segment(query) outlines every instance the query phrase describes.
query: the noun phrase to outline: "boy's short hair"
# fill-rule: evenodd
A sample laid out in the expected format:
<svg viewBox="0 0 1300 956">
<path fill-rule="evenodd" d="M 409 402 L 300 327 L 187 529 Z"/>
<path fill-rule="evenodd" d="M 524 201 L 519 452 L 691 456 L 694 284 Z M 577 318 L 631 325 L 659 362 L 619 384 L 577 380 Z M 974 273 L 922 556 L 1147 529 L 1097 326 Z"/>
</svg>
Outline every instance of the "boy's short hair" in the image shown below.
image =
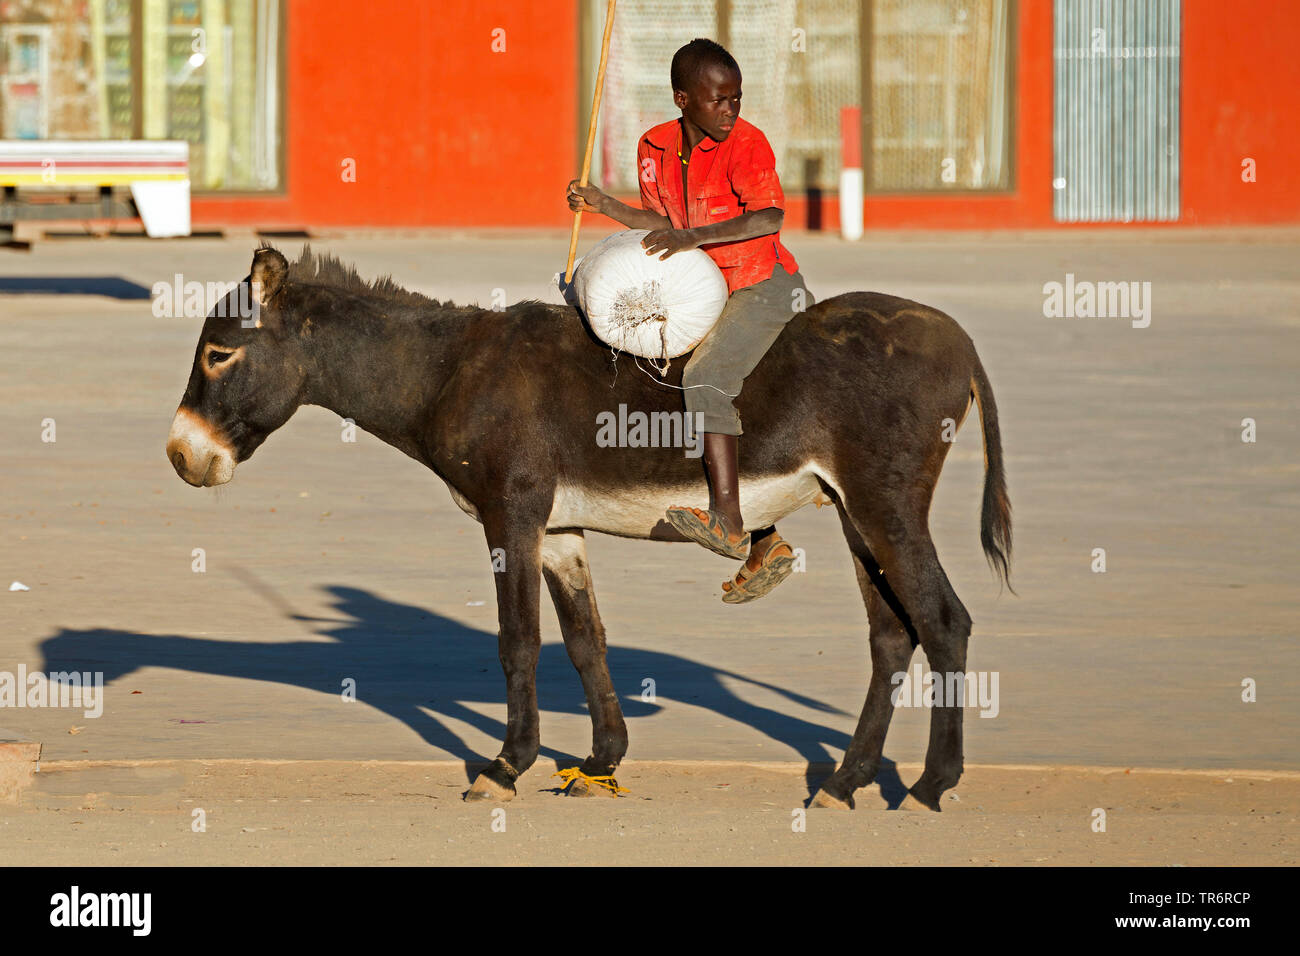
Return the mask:
<svg viewBox="0 0 1300 956">
<path fill-rule="evenodd" d="M 691 87 L 708 67 L 717 66 L 740 72 L 739 65 L 735 59 L 724 47 L 712 40 L 703 38 L 696 38 L 677 50 L 671 62 L 670 79 L 673 90 L 689 91 Z"/>
</svg>

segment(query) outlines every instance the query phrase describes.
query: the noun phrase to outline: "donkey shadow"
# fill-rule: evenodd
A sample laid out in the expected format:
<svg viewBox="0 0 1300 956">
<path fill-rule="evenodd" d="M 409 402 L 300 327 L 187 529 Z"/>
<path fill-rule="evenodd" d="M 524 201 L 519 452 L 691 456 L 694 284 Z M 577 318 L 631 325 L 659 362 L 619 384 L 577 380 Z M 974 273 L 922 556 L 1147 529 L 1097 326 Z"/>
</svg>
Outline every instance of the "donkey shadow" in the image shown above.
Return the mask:
<svg viewBox="0 0 1300 956">
<path fill-rule="evenodd" d="M 468 704 L 504 704 L 505 691 L 497 654 L 497 634 L 466 626 L 423 608 L 391 601 L 356 587 L 327 586 L 337 616 L 317 618 L 286 612 L 285 618 L 309 624 L 329 639 L 257 643 L 175 635 L 150 635 L 110 629 L 62 629 L 39 644 L 46 671 L 103 671 L 106 686 L 146 666 L 290 685 L 339 696 L 347 678 L 355 680 L 356 699 L 413 728 L 428 744 L 464 761 L 467 781 L 491 759 L 472 750 L 444 719 L 458 720 L 499 741 L 505 737 L 505 722 L 479 713 Z M 727 686 L 727 679 L 766 689 L 817 713 L 844 714 L 835 707 L 778 686 L 682 657 L 642 648 L 609 645 L 607 662 L 635 743 L 638 724 L 662 710 L 650 694 L 643 700 L 644 680 L 653 679 L 655 693 L 745 724 L 795 751 L 809 763 L 805 775 L 810 797 L 836 764 L 831 748 L 846 749 L 849 734 L 740 698 Z M 538 711 L 566 714 L 588 713 L 582 686 L 562 644 L 548 642 L 541 647 L 537 676 Z M 887 805 L 897 807 L 907 793 L 892 761 L 885 759 L 876 778 Z M 539 753 L 561 767 L 578 765 L 583 757 L 558 751 L 543 744 Z"/>
</svg>

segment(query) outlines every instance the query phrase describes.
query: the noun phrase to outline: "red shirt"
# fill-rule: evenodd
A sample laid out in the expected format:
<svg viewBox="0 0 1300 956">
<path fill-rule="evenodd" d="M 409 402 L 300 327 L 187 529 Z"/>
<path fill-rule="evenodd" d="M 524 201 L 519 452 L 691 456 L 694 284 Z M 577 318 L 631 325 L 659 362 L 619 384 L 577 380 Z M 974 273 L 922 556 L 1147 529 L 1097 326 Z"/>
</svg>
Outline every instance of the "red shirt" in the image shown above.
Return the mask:
<svg viewBox="0 0 1300 956">
<path fill-rule="evenodd" d="M 775 166 L 775 156 L 763 132 L 739 116 L 730 135 L 721 143 L 707 136 L 691 152 L 688 170 L 689 204 L 683 203 L 681 165 L 678 155 L 681 125 L 676 119 L 651 128 L 639 142 L 637 159 L 642 207 L 667 217 L 674 228 L 681 229 L 721 222 L 750 211 L 773 207 L 784 209 L 784 196 Z M 781 243 L 777 233 L 746 240 L 708 243 L 700 246 L 722 270 L 730 293 L 769 278 L 777 262 L 791 275 L 799 269 L 794 257 Z"/>
</svg>

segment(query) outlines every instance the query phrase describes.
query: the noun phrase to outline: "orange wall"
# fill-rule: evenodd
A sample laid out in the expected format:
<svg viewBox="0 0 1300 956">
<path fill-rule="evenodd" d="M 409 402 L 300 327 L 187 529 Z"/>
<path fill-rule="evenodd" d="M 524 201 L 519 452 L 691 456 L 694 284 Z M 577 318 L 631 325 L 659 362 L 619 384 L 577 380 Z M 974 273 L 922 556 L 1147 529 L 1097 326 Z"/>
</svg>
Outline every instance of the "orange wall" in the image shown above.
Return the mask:
<svg viewBox="0 0 1300 956">
<path fill-rule="evenodd" d="M 195 198 L 192 212 L 195 225 L 237 223 L 287 227 L 317 225 L 489 225 L 561 222 L 568 216 L 562 190 L 575 171 L 578 20 L 576 2 L 522 2 L 507 0 L 366 0 L 361 5 L 343 0 L 289 0 L 287 14 L 286 194 L 273 198 Z M 347 157 L 356 160 L 356 183 L 343 182 L 340 166 Z M 505 52 L 492 52 L 494 29 L 505 30 Z"/>
<path fill-rule="evenodd" d="M 268 228 L 349 225 L 409 226 L 566 226 L 571 220 L 561 196 L 563 185 L 579 171 L 576 138 L 578 87 L 578 0 L 439 0 L 438 4 L 391 0 L 369 0 L 359 20 L 356 5 L 340 0 L 288 0 L 286 191 L 275 198 L 196 198 L 192 207 L 196 226 L 244 223 Z M 1183 0 L 1182 222 L 1201 225 L 1300 222 L 1300 180 L 1286 168 L 1300 153 L 1300 60 L 1288 49 L 1300 26 L 1300 3 L 1295 0 Z M 1013 188 L 996 195 L 869 196 L 865 206 L 868 228 L 1035 228 L 1052 226 L 1052 0 L 1020 0 L 1016 17 Z M 786 222 L 804 224 L 806 201 L 791 194 Z M 838 228 L 837 199 L 824 199 L 824 228 Z M 1241 182 L 1241 160 L 1256 159 L 1258 183 Z M 343 159 L 356 159 L 357 183 L 341 181 Z M 505 29 L 506 52 L 492 53 L 492 30 Z M 608 230 L 609 221 L 590 215 L 583 220 L 592 231 Z"/>
<path fill-rule="evenodd" d="M 1183 221 L 1200 224 L 1300 223 L 1300 177 L 1295 174 L 1300 156 L 1300 60 L 1294 49 L 1300 28 L 1300 4 L 1293 0 L 1248 0 L 1227 5 L 1218 0 L 1183 0 L 1184 26 L 1182 49 L 1183 73 L 1182 147 Z M 1257 183 L 1242 182 L 1242 160 L 1247 157 L 1255 159 Z"/>
</svg>

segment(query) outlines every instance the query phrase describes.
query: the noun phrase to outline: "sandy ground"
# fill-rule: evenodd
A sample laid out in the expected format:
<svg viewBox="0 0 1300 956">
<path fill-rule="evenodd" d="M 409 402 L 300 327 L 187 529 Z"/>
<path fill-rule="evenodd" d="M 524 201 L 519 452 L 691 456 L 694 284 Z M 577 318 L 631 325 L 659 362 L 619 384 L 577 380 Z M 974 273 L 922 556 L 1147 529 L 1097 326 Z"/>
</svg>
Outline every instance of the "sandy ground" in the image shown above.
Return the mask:
<svg viewBox="0 0 1300 956">
<path fill-rule="evenodd" d="M 463 767 L 446 762 L 343 762 L 160 761 L 47 764 L 17 805 L 0 805 L 0 833 L 7 863 L 18 865 L 375 865 L 481 864 L 689 865 L 1295 865 L 1300 855 L 1296 829 L 1300 774 L 1202 774 L 1070 768 L 970 768 L 958 789 L 947 794 L 943 812 L 888 810 L 901 797 L 897 774 L 859 793 L 856 812 L 802 809 L 809 793 L 804 774 L 786 767 L 630 761 L 619 775 L 624 796 L 572 799 L 558 794 L 552 766 L 539 766 L 523 778 L 519 797 L 503 807 L 462 801 L 468 778 Z M 911 781 L 920 767 L 895 768 Z M 1093 830 L 1102 810 L 1105 832 Z"/>
<path fill-rule="evenodd" d="M 228 804 L 238 781 L 200 780 L 188 760 L 320 760 L 281 801 L 320 799 L 315 822 L 384 858 L 432 860 L 445 840 L 476 840 L 486 811 L 452 805 L 465 773 L 405 798 L 357 761 L 477 761 L 497 753 L 505 719 L 489 561 L 480 532 L 427 471 L 368 436 L 342 444 L 334 414 L 305 408 L 220 490 L 192 490 L 174 476 L 162 450 L 191 363 L 199 320 L 154 317 L 144 296 L 156 281 L 230 281 L 247 274 L 253 240 L 54 240 L 0 258 L 0 587 L 19 580 L 31 590 L 0 593 L 0 671 L 94 670 L 107 680 L 103 716 L 66 708 L 0 708 L 0 735 L 43 743 L 45 780 L 77 773 L 65 761 L 179 761 L 175 786 L 146 799 L 107 785 L 73 786 L 72 802 L 100 789 L 131 804 L 120 813 L 97 810 L 28 801 L 0 812 L 6 828 L 52 855 L 116 843 L 125 859 L 149 859 L 153 828 L 172 848 L 189 839 L 185 798 Z M 943 564 L 975 621 L 969 667 L 999 676 L 998 716 L 967 715 L 967 765 L 1094 766 L 1210 770 L 1300 771 L 1300 651 L 1295 583 L 1300 431 L 1300 292 L 1294 232 L 1147 232 L 1102 235 L 881 237 L 856 245 L 795 233 L 787 237 L 816 296 L 869 288 L 913 297 L 948 311 L 973 335 L 998 397 L 1016 526 L 1015 598 L 993 584 L 977 544 L 982 455 L 973 416 L 951 453 L 931 512 Z M 742 831 L 774 861 L 831 852 L 835 841 L 789 833 L 789 811 L 807 797 L 804 770 L 842 755 L 870 674 L 865 618 L 835 516 L 809 507 L 782 524 L 783 535 L 807 551 L 807 569 L 757 604 L 731 608 L 717 600 L 727 564 L 697 548 L 590 537 L 588 547 L 636 761 L 774 761 L 795 771 L 752 783 L 729 773 L 726 794 L 642 768 L 634 800 L 559 802 L 527 792 L 511 816 L 512 862 L 561 859 L 592 813 L 668 842 L 675 831 L 740 853 Z M 1080 862 L 1246 862 L 1284 859 L 1295 784 L 1254 784 L 1271 799 L 1253 814 L 1240 783 L 1200 789 L 1185 808 L 1172 778 L 1113 800 L 1136 815 L 1095 836 L 1083 818 L 1103 801 L 1085 777 L 1063 776 L 1061 799 L 1043 797 L 1035 772 L 970 770 L 959 815 L 859 814 L 817 827 L 877 828 L 881 843 L 854 847 L 873 861 L 949 862 L 1054 860 L 1053 846 Z M 339 236 L 316 242 L 371 275 L 388 272 L 407 286 L 462 302 L 549 297 L 549 276 L 563 265 L 565 236 Z M 591 737 L 584 701 L 547 610 L 539 684 L 545 765 L 586 755 Z M 1045 318 L 1043 284 L 1077 279 L 1152 283 L 1152 321 Z M 221 847 L 229 862 L 304 825 L 264 793 L 243 806 L 267 812 L 183 844 Z M 897 713 L 885 754 L 904 766 L 923 757 L 928 714 L 911 708 Z M 380 797 L 347 797 L 335 781 L 355 770 Z M 398 837 L 434 816 L 436 838 Z M 250 778 L 271 787 L 280 775 L 250 762 Z M 1239 440 L 1245 417 L 1257 421 L 1257 442 Z M 1094 548 L 1106 549 L 1107 573 L 1092 572 Z M 192 572 L 193 549 L 205 549 L 206 572 Z M 57 441 L 41 441 L 44 419 L 56 421 Z M 339 697 L 346 679 L 357 681 L 357 702 Z M 1242 702 L 1244 680 L 1256 683 L 1257 702 Z"/>
</svg>

